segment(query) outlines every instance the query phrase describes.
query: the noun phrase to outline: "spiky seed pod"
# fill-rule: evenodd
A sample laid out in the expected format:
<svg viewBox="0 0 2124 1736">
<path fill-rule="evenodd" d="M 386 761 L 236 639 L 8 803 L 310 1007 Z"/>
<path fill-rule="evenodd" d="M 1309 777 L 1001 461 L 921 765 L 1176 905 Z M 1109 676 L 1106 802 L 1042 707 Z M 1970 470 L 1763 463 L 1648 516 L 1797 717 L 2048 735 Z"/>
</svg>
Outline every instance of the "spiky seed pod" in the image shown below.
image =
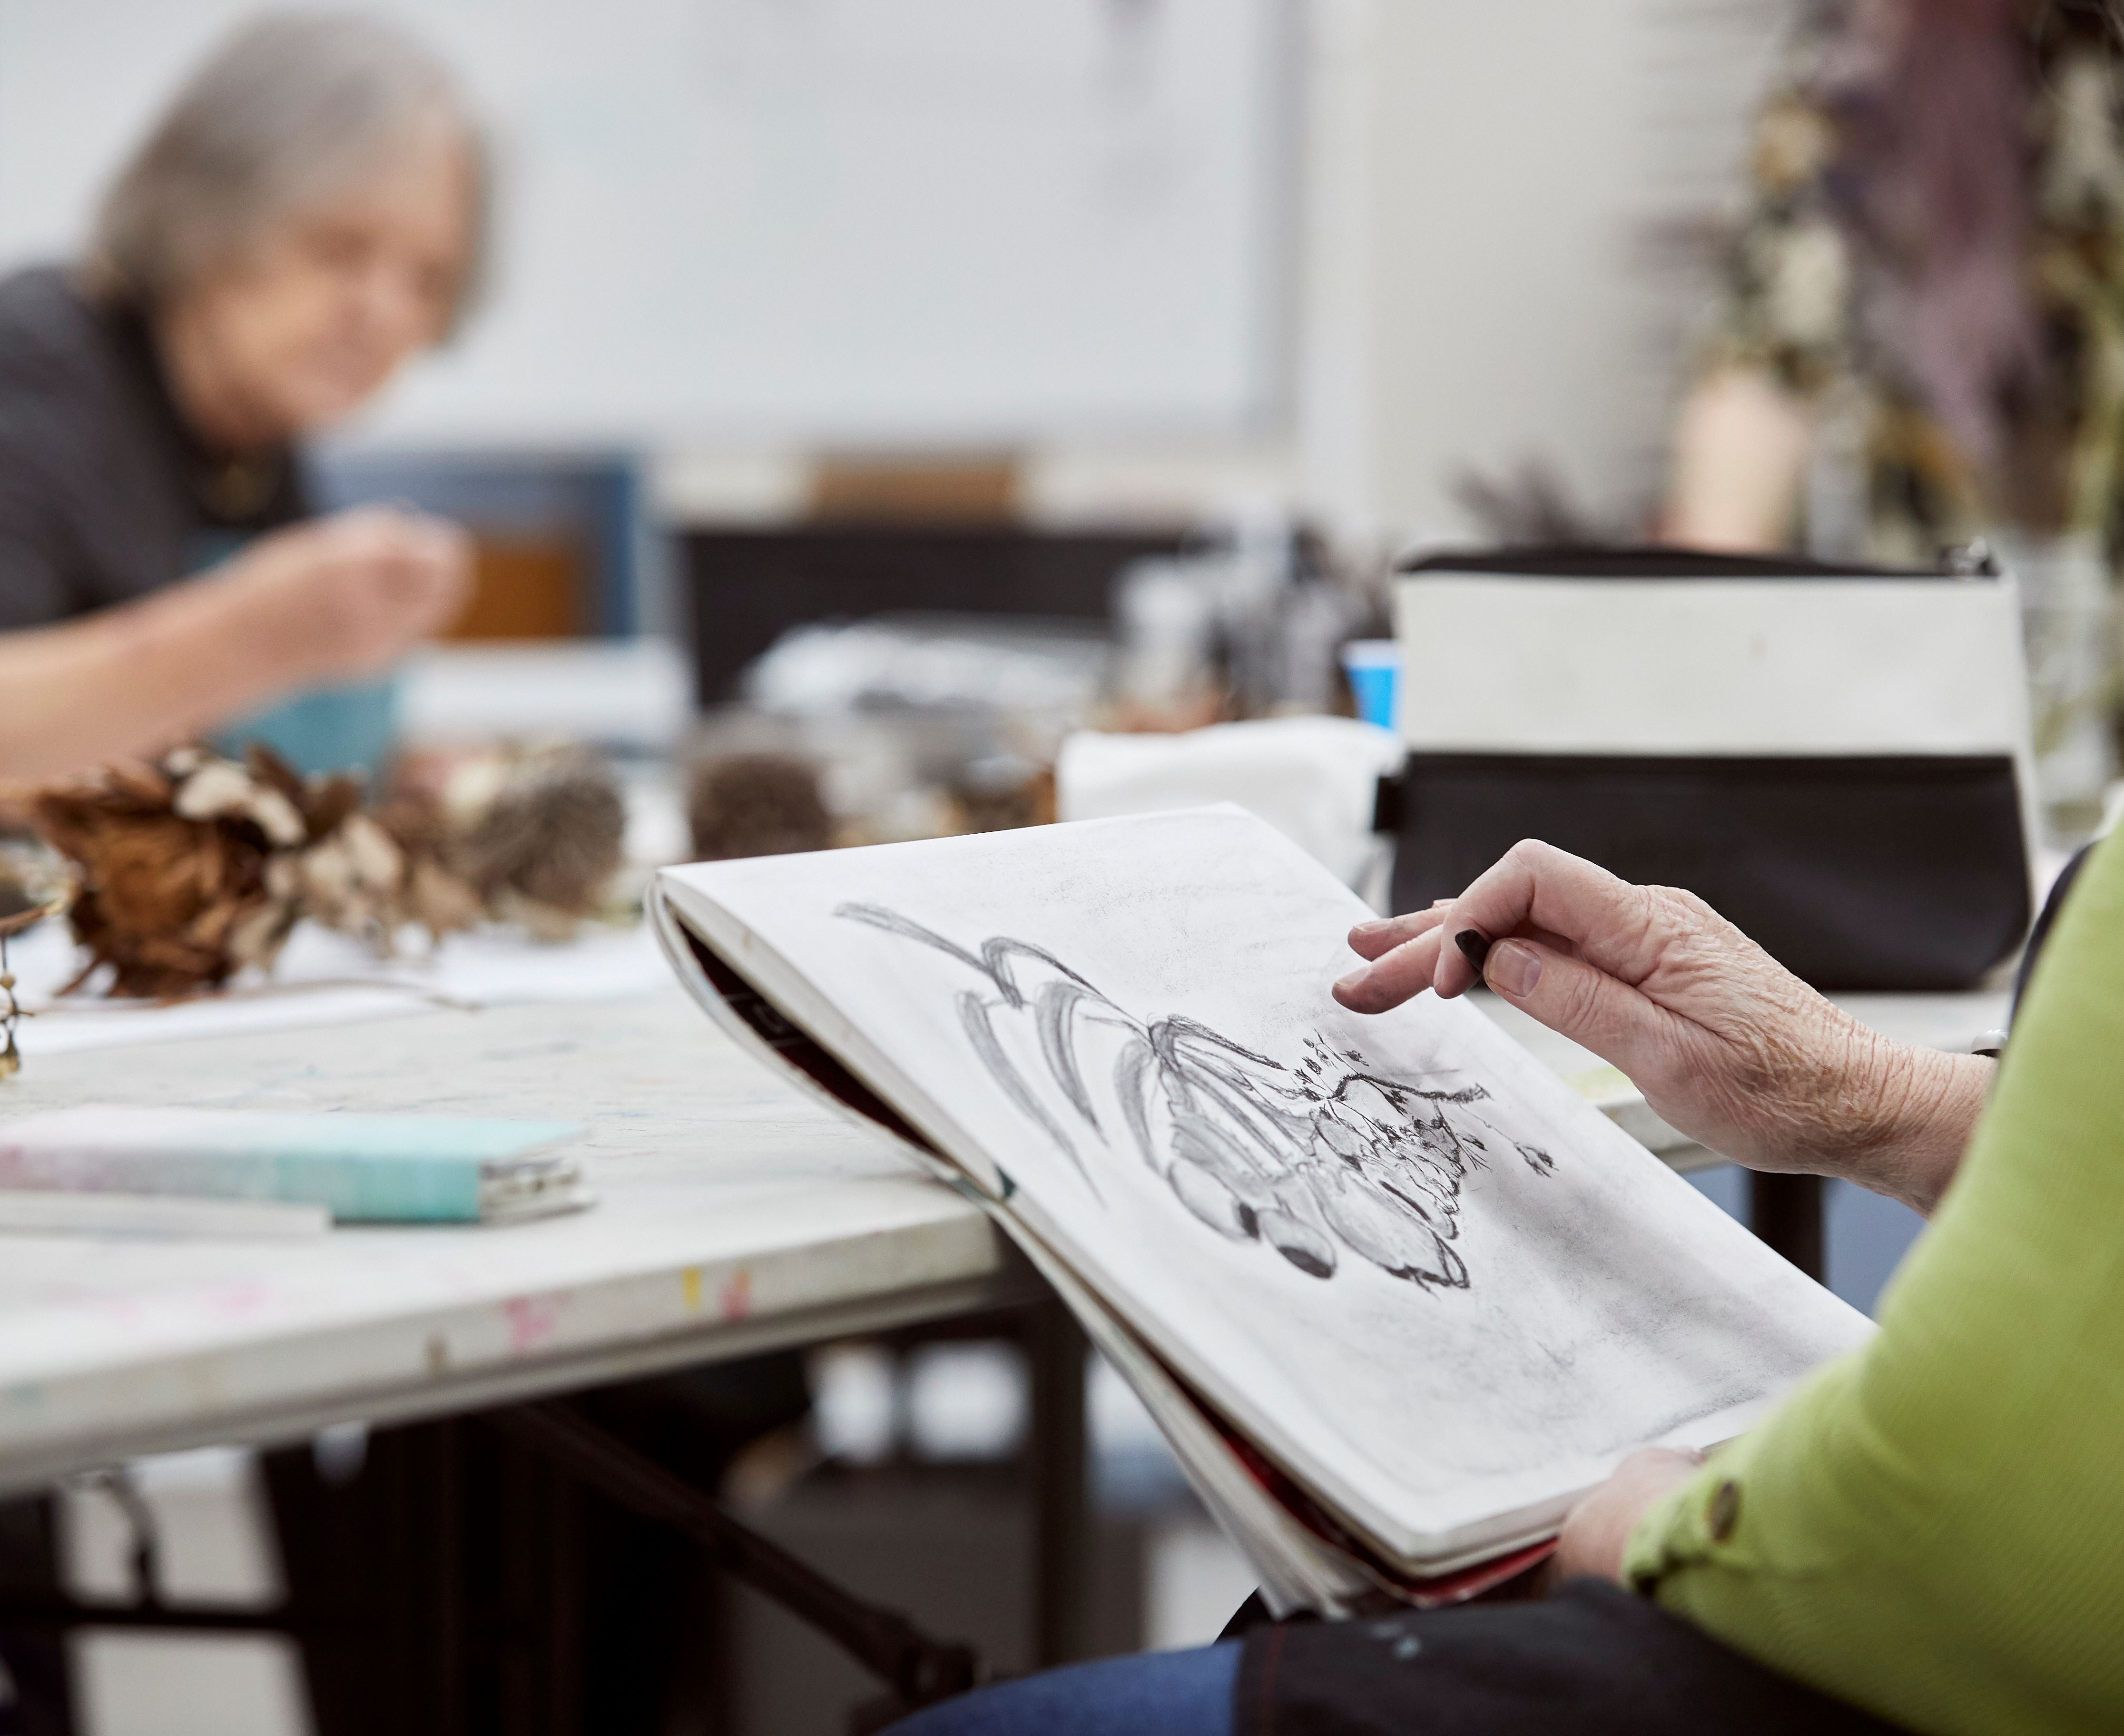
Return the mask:
<svg viewBox="0 0 2124 1736">
<path fill-rule="evenodd" d="M 693 769 L 688 795 L 688 812 L 694 856 L 703 861 L 787 854 L 824 849 L 832 843 L 834 825 L 820 793 L 817 770 L 811 762 L 793 755 L 741 752 L 703 760 Z"/>
<path fill-rule="evenodd" d="M 510 770 L 482 816 L 473 825 L 454 854 L 453 865 L 498 914 L 519 916 L 543 934 L 594 912 L 622 865 L 627 813 L 613 775 L 602 762 L 585 754 L 567 752 L 531 756 Z"/>
</svg>

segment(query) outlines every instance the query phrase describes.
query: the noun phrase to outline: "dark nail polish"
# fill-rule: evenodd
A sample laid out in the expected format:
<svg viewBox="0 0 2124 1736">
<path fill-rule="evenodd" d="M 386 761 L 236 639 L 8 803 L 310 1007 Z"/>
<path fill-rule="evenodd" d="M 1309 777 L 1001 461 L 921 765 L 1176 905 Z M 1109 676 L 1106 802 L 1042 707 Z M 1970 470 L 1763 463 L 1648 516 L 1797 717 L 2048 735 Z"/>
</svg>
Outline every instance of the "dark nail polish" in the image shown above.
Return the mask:
<svg viewBox="0 0 2124 1736">
<path fill-rule="evenodd" d="M 1470 929 L 1461 931 L 1454 936 L 1454 943 L 1480 976 L 1492 944 L 1491 940 L 1478 930 Z"/>
</svg>

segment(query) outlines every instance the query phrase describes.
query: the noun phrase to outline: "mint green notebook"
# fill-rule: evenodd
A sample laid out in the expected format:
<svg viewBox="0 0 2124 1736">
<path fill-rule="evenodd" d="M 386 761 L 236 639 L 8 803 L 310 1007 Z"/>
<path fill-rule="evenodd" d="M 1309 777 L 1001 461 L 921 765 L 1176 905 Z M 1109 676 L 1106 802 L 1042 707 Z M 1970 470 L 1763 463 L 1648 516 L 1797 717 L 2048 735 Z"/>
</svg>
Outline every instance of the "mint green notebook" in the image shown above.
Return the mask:
<svg viewBox="0 0 2124 1736">
<path fill-rule="evenodd" d="M 278 1200 L 325 1206 L 336 1221 L 475 1222 L 543 1215 L 586 1204 L 579 1163 L 548 1148 L 580 1135 L 580 1127 L 563 1122 L 399 1114 L 266 1112 L 91 1105 L 38 1114 L 0 1126 L 0 1188 Z"/>
</svg>

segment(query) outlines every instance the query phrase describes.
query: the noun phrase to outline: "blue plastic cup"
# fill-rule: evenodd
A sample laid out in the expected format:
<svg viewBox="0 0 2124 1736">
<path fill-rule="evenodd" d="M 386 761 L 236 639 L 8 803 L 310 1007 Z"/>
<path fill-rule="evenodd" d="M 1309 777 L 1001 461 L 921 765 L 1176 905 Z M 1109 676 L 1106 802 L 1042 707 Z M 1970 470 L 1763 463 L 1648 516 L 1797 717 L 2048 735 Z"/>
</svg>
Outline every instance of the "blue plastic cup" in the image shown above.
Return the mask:
<svg viewBox="0 0 2124 1736">
<path fill-rule="evenodd" d="M 1397 689 L 1401 662 L 1398 642 L 1392 639 L 1350 641 L 1341 648 L 1341 661 L 1353 693 L 1358 716 L 1363 720 L 1390 729 L 1394 727 Z"/>
</svg>

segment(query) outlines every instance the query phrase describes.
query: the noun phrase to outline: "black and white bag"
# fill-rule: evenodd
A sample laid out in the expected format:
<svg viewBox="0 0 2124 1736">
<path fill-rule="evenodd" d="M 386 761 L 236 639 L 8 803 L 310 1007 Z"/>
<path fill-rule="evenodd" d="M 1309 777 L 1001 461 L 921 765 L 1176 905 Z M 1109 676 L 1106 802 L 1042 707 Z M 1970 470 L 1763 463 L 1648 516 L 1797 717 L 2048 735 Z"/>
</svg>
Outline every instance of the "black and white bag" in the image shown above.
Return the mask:
<svg viewBox="0 0 2124 1736">
<path fill-rule="evenodd" d="M 1966 988 L 2014 953 L 2031 919 L 2032 760 L 2018 603 L 2010 577 L 1832 568 L 1802 562 L 1651 549 L 1527 550 L 1428 557 L 1404 567 L 1396 583 L 1396 634 L 1403 649 L 1396 714 L 1407 757 L 1399 780 L 1382 788 L 1381 827 L 1398 838 L 1392 907 L 1404 911 L 1457 893 L 1521 837 L 1539 837 L 1632 880 L 1694 890 L 1804 978 L 1824 988 L 1912 990 Z"/>
</svg>

